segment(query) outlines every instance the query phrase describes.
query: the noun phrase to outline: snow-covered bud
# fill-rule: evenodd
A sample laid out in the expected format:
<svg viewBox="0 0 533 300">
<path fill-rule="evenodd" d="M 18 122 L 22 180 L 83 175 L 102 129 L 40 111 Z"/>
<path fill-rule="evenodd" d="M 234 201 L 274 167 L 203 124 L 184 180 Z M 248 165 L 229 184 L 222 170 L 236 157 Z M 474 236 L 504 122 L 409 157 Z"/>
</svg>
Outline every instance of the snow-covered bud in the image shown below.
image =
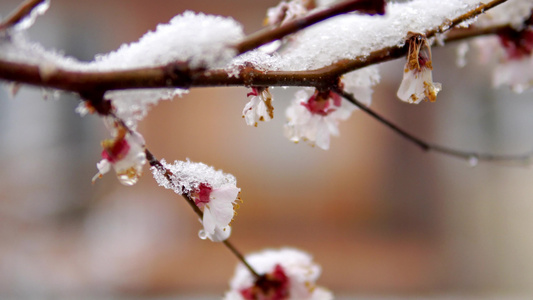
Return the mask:
<svg viewBox="0 0 533 300">
<path fill-rule="evenodd" d="M 421 34 L 411 33 L 408 41 L 409 45 L 407 60 L 404 69 L 403 79 L 397 93 L 398 98 L 405 102 L 416 104 L 420 103 L 422 100 L 434 102 L 441 87 L 440 83 L 433 82 L 432 75 L 432 67 L 431 52 L 429 44 L 425 36 Z"/>
<path fill-rule="evenodd" d="M 258 253 L 247 255 L 245 259 L 261 277 L 257 279 L 253 277 L 249 270 L 243 265 L 239 264 L 236 269 L 235 274 L 230 283 L 230 291 L 227 292 L 224 298 L 226 300 L 248 300 L 257 299 L 272 300 L 295 299 L 301 300 L 310 299 L 333 299 L 332 293 L 323 288 L 315 286 L 315 283 L 319 276 L 321 271 L 320 267 L 312 261 L 312 257 L 306 253 L 295 249 L 287 248 L 276 250 L 266 250 Z"/>
<path fill-rule="evenodd" d="M 307 141 L 312 145 L 316 145 L 325 150 L 329 149 L 330 139 L 330 135 L 339 136 L 338 125 L 339 121 L 348 119 L 355 107 L 335 93 L 331 91 L 320 91 L 316 90 L 312 95 L 309 95 L 309 89 L 304 89 L 297 92 L 293 101 L 286 111 L 286 116 L 288 121 L 285 126 L 285 134 L 287 138 L 296 143 L 302 140 Z"/>
<path fill-rule="evenodd" d="M 249 102 L 245 106 L 243 110 L 243 117 L 249 126 L 257 126 L 259 121 L 264 121 L 269 122 L 274 116 L 272 103 L 273 99 L 272 96 L 267 87 L 252 87 L 252 92 L 248 93 L 247 96 L 253 96 Z"/>
<path fill-rule="evenodd" d="M 144 138 L 138 133 L 133 131 L 129 131 L 121 125 L 114 122 L 114 138 L 102 141 L 103 152 L 101 153 L 102 159 L 97 165 L 99 172 L 93 177 L 92 182 L 94 183 L 96 179 L 100 178 L 113 167 L 120 182 L 125 185 L 132 185 L 136 183 L 142 174 L 142 167 L 146 164 L 145 145 Z"/>
<path fill-rule="evenodd" d="M 209 238 L 211 241 L 220 242 L 228 238 L 231 232 L 230 224 L 235 214 L 234 208 L 238 208 L 237 202 L 240 189 L 236 187 L 236 180 L 234 176 L 230 174 L 226 174 L 202 163 L 196 163 L 188 161 L 175 161 L 174 164 L 168 164 L 163 158 L 160 162 L 164 169 L 153 167 L 151 169 L 154 177 L 160 186 L 174 190 L 174 192 L 181 195 L 185 195 L 193 201 L 197 207 L 203 210 L 203 219 L 201 220 L 204 228 L 199 233 L 199 237 L 203 239 Z"/>
</svg>

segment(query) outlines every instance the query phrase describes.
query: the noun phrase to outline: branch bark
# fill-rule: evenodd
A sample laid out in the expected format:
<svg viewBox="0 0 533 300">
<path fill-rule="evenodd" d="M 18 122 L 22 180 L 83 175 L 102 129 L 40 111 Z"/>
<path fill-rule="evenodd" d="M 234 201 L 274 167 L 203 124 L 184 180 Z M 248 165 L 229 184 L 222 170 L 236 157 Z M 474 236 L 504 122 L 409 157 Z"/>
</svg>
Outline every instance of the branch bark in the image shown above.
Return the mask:
<svg viewBox="0 0 533 300">
<path fill-rule="evenodd" d="M 238 77 L 232 76 L 224 70 L 212 70 L 190 69 L 185 62 L 172 63 L 165 66 L 143 68 L 121 71 L 97 72 L 86 72 L 66 70 L 57 68 L 51 71 L 41 72 L 40 66 L 0 60 L 0 79 L 79 93 L 94 91 L 104 92 L 109 90 L 147 88 L 183 88 L 217 86 L 313 86 L 319 88 L 326 88 L 334 85 L 337 81 L 338 77 L 348 72 L 372 65 L 403 57 L 407 54 L 408 47 L 404 46 L 387 47 L 375 51 L 366 56 L 360 56 L 353 59 L 338 61 L 330 65 L 315 70 L 297 71 L 273 71 L 263 72 L 252 67 L 243 67 Z M 426 37 L 432 37 L 445 32 L 464 21 L 474 17 L 506 1 L 507 0 L 494 0 L 450 21 L 436 29 L 426 32 Z M 486 29 L 482 31 L 462 32 L 461 39 L 486 34 L 494 33 L 494 29 Z M 242 51 L 251 49 L 251 46 L 240 46 Z M 250 38 L 255 43 L 267 40 Z M 451 41 L 458 40 L 457 36 L 452 35 Z M 449 41 L 444 37 L 444 42 Z"/>
</svg>

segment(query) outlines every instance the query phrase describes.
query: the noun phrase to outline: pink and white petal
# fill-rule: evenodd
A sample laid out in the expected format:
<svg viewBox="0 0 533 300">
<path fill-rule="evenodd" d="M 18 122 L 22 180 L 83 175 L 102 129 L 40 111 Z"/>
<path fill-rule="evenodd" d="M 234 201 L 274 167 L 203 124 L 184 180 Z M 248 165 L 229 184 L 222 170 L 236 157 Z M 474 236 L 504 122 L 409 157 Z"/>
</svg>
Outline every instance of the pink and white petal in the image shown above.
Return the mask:
<svg viewBox="0 0 533 300">
<path fill-rule="evenodd" d="M 99 171 L 99 174 L 103 174 L 102 175 L 110 171 L 111 165 L 108 160 L 104 159 L 101 160 L 101 161 L 97 163 L 97 167 Z"/>
<path fill-rule="evenodd" d="M 206 207 L 204 210 L 203 214 L 203 218 L 202 222 L 205 230 L 208 235 L 210 235 L 214 234 L 216 226 L 216 222 L 214 217 L 211 213 L 210 209 Z"/>
<path fill-rule="evenodd" d="M 234 202 L 236 199 L 241 189 L 231 185 L 229 186 L 225 186 L 218 188 L 214 189 L 211 193 L 211 197 L 215 199 L 211 200 L 214 202 L 224 201 L 229 202 Z"/>
<path fill-rule="evenodd" d="M 271 119 L 267 111 L 267 107 L 264 101 L 262 101 L 258 104 L 257 109 L 257 114 L 259 118 L 259 120 L 262 116 L 264 121 L 270 121 Z"/>
<path fill-rule="evenodd" d="M 313 300 L 333 300 L 334 298 L 332 292 L 324 288 L 320 287 L 315 287 L 310 298 L 308 299 Z"/>
<path fill-rule="evenodd" d="M 227 226 L 223 228 L 215 227 L 215 229 L 213 234 L 207 234 L 207 236 L 211 241 L 216 242 L 221 242 L 227 239 L 228 239 L 231 234 L 231 227 L 229 226 Z"/>
<path fill-rule="evenodd" d="M 322 120 L 317 127 L 316 132 L 316 138 L 315 142 L 318 147 L 324 150 L 328 150 L 329 149 L 330 141 L 330 132 L 328 126 L 328 125 L 325 120 Z"/>
<path fill-rule="evenodd" d="M 233 206 L 231 202 L 223 201 L 214 202 L 214 199 L 212 199 L 208 209 L 213 218 L 214 222 L 217 226 L 222 228 L 228 226 L 232 219 L 234 214 Z"/>
<path fill-rule="evenodd" d="M 340 133 L 338 127 L 338 123 L 339 123 L 336 119 L 332 118 L 328 118 L 326 117 L 324 121 L 325 121 L 325 126 L 327 126 L 327 129 L 330 134 L 335 136 L 339 136 Z"/>
</svg>

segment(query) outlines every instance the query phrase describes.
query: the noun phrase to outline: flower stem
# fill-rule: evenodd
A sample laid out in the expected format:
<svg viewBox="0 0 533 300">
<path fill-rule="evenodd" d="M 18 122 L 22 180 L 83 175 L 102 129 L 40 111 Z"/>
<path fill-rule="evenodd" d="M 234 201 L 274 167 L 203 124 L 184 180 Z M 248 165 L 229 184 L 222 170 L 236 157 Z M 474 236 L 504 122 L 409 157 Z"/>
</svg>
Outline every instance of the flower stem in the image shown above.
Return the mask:
<svg viewBox="0 0 533 300">
<path fill-rule="evenodd" d="M 245 258 L 228 239 L 227 239 L 222 242 L 237 258 L 251 273 L 256 279 L 261 277 L 252 267 L 246 260 Z M 172 172 L 163 166 L 160 161 L 156 159 L 154 155 L 147 149 L 145 151 L 146 157 L 150 165 L 151 166 L 156 168 L 163 173 L 167 180 L 172 184 Z M 200 209 L 190 197 L 184 194 L 183 193 L 183 197 L 199 217 L 201 220 L 203 217 L 203 213 Z"/>
<path fill-rule="evenodd" d="M 478 161 L 496 162 L 494 161 L 516 163 L 520 165 L 530 165 L 533 155 L 533 151 L 530 151 L 523 154 L 513 155 L 500 155 L 488 153 L 481 153 L 469 151 L 463 151 L 436 144 L 429 143 L 409 133 L 386 119 L 359 101 L 351 94 L 339 88 L 334 88 L 333 91 L 352 103 L 378 121 L 399 135 L 420 148 L 425 151 L 432 151 L 450 156 L 468 160 L 474 159 Z"/>
</svg>

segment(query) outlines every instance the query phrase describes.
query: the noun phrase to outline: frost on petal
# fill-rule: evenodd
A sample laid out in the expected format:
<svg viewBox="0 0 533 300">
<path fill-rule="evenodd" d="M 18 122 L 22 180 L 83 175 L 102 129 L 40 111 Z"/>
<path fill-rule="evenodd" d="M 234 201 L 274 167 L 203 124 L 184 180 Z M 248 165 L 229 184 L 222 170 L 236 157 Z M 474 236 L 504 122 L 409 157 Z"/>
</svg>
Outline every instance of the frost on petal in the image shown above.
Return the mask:
<svg viewBox="0 0 533 300">
<path fill-rule="evenodd" d="M 163 168 L 152 167 L 151 169 L 154 177 L 160 186 L 170 189 L 179 194 L 185 195 L 190 199 L 201 209 L 203 209 L 203 216 L 202 223 L 204 228 L 199 235 L 202 238 L 208 238 L 214 241 L 221 241 L 229 237 L 229 225 L 235 215 L 234 206 L 239 207 L 235 202 L 241 198 L 238 198 L 240 189 L 236 187 L 236 180 L 234 176 L 230 174 L 226 174 L 202 163 L 195 163 L 188 161 L 176 161 L 171 166 L 163 158 L 160 162 Z"/>
<path fill-rule="evenodd" d="M 171 178 L 173 182 L 169 182 L 164 172 L 154 167 L 150 168 L 154 177 L 160 186 L 174 190 L 174 192 L 181 195 L 195 192 L 202 183 L 207 184 L 213 189 L 217 189 L 226 186 L 236 186 L 236 179 L 233 175 L 225 173 L 220 170 L 215 170 L 214 168 L 203 163 L 192 162 L 188 160 L 186 161 L 176 161 L 172 164 L 167 163 L 164 159 L 161 159 L 161 164 L 172 173 Z"/>
<path fill-rule="evenodd" d="M 234 276 L 230 282 L 230 291 L 227 292 L 224 299 L 261 299 L 267 295 L 278 295 L 272 299 L 333 299 L 333 295 L 324 289 L 316 286 L 316 281 L 319 276 L 321 271 L 319 266 L 313 262 L 311 256 L 299 250 L 287 248 L 276 250 L 268 250 L 248 255 L 244 258 L 259 274 L 263 275 L 260 280 L 256 280 L 245 266 L 240 263 L 237 267 Z"/>
</svg>

